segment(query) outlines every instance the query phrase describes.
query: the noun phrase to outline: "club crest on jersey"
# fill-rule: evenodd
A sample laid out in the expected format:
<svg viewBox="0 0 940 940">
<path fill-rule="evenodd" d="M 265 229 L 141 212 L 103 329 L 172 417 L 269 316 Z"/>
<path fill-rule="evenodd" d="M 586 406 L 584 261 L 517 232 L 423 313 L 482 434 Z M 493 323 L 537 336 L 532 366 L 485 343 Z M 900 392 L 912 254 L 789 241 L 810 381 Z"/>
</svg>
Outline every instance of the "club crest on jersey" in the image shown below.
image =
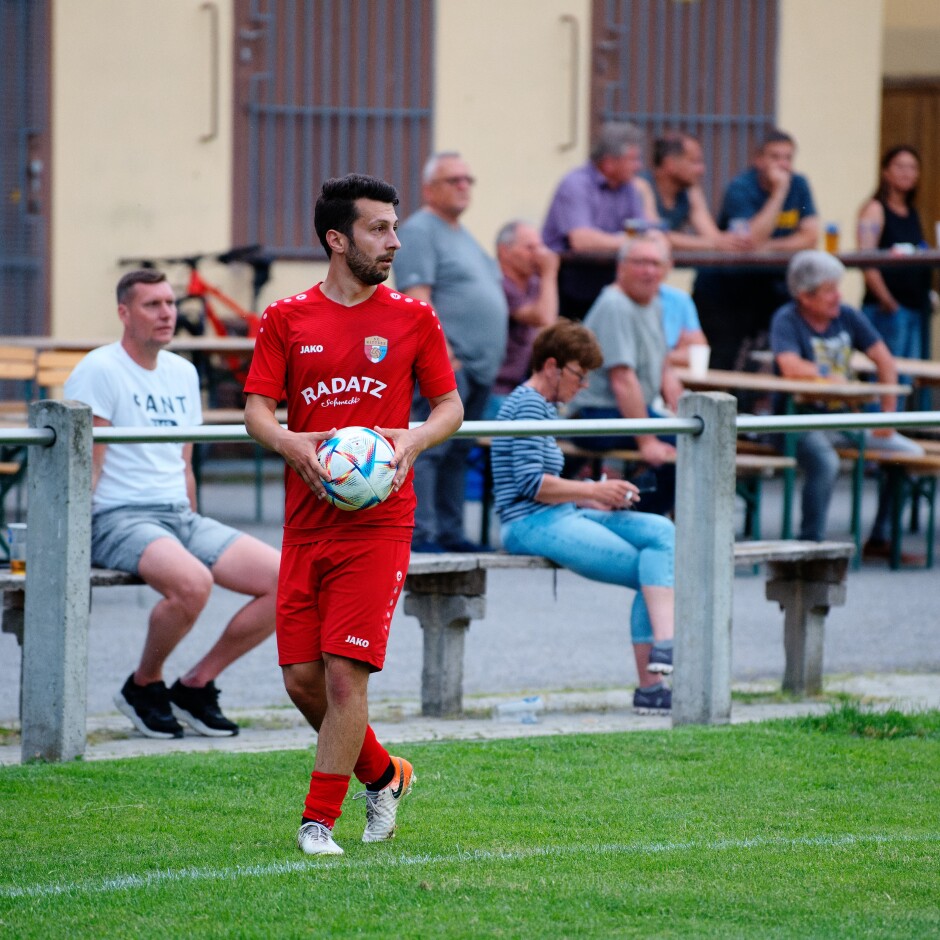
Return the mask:
<svg viewBox="0 0 940 940">
<path fill-rule="evenodd" d="M 364 349 L 366 357 L 373 363 L 379 363 L 385 358 L 388 348 L 388 340 L 380 336 L 371 336 L 364 339 Z"/>
</svg>

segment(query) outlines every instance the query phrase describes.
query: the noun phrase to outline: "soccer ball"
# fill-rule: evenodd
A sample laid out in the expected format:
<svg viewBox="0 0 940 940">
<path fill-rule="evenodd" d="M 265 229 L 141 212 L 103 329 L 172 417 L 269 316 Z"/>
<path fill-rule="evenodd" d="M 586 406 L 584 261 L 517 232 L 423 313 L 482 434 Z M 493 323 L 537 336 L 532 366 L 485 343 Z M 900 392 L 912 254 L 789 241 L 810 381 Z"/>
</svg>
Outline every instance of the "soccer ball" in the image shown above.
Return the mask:
<svg viewBox="0 0 940 940">
<path fill-rule="evenodd" d="M 396 469 L 391 464 L 394 454 L 394 446 L 374 430 L 364 427 L 352 426 L 338 430 L 334 436 L 322 442 L 317 449 L 317 459 L 329 475 L 329 480 L 321 480 L 329 500 L 338 509 L 349 511 L 370 508 L 384 501 L 390 493 Z"/>
</svg>

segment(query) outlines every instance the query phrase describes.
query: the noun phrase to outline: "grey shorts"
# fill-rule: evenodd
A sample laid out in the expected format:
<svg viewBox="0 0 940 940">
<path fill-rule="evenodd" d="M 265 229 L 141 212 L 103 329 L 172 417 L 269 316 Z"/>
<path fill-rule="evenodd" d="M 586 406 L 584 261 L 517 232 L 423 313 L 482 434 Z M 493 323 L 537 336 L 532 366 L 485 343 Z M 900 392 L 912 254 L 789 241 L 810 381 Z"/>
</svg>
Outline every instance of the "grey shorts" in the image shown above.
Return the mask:
<svg viewBox="0 0 940 940">
<path fill-rule="evenodd" d="M 121 570 L 137 574 L 140 557 L 151 542 L 164 537 L 174 538 L 210 569 L 222 554 L 242 533 L 213 519 L 194 513 L 188 503 L 125 506 L 99 511 L 93 514 L 91 556 L 93 565 Z"/>
</svg>

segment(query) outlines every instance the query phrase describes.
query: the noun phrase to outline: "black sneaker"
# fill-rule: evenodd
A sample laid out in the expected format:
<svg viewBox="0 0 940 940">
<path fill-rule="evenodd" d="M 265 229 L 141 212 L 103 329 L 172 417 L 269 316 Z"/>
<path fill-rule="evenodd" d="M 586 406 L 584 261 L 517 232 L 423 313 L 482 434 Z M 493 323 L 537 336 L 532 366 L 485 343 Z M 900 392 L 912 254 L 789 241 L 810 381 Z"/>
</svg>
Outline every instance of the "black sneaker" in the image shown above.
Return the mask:
<svg viewBox="0 0 940 940">
<path fill-rule="evenodd" d="M 185 687 L 178 679 L 171 688 L 169 693 L 173 714 L 201 735 L 214 737 L 233 736 L 238 734 L 239 727 L 224 716 L 218 706 L 219 691 L 212 680 L 203 688 Z"/>
<path fill-rule="evenodd" d="M 673 640 L 654 643 L 651 649 L 649 660 L 647 668 L 649 672 L 667 675 L 673 673 Z"/>
<path fill-rule="evenodd" d="M 637 714 L 644 715 L 663 715 L 668 716 L 671 712 L 671 690 L 661 683 L 647 688 L 637 688 L 634 693 L 633 706 Z"/>
<path fill-rule="evenodd" d="M 182 738 L 184 733 L 182 727 L 174 717 L 171 708 L 169 694 L 164 682 L 160 681 L 141 686 L 135 684 L 132 673 L 114 699 L 114 703 L 121 712 L 129 718 L 141 734 L 150 738 L 163 739 Z"/>
</svg>

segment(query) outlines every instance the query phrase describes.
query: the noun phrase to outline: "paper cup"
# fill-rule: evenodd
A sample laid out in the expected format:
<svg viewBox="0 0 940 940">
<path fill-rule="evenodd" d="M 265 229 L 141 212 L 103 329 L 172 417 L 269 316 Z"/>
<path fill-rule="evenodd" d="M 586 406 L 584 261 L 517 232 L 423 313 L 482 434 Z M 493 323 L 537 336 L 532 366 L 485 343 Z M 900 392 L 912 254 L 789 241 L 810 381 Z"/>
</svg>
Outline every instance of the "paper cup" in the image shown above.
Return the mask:
<svg viewBox="0 0 940 940">
<path fill-rule="evenodd" d="M 702 344 L 693 344 L 688 347 L 689 366 L 689 370 L 693 376 L 700 377 L 704 377 L 708 371 L 710 356 L 710 346 Z"/>
</svg>

